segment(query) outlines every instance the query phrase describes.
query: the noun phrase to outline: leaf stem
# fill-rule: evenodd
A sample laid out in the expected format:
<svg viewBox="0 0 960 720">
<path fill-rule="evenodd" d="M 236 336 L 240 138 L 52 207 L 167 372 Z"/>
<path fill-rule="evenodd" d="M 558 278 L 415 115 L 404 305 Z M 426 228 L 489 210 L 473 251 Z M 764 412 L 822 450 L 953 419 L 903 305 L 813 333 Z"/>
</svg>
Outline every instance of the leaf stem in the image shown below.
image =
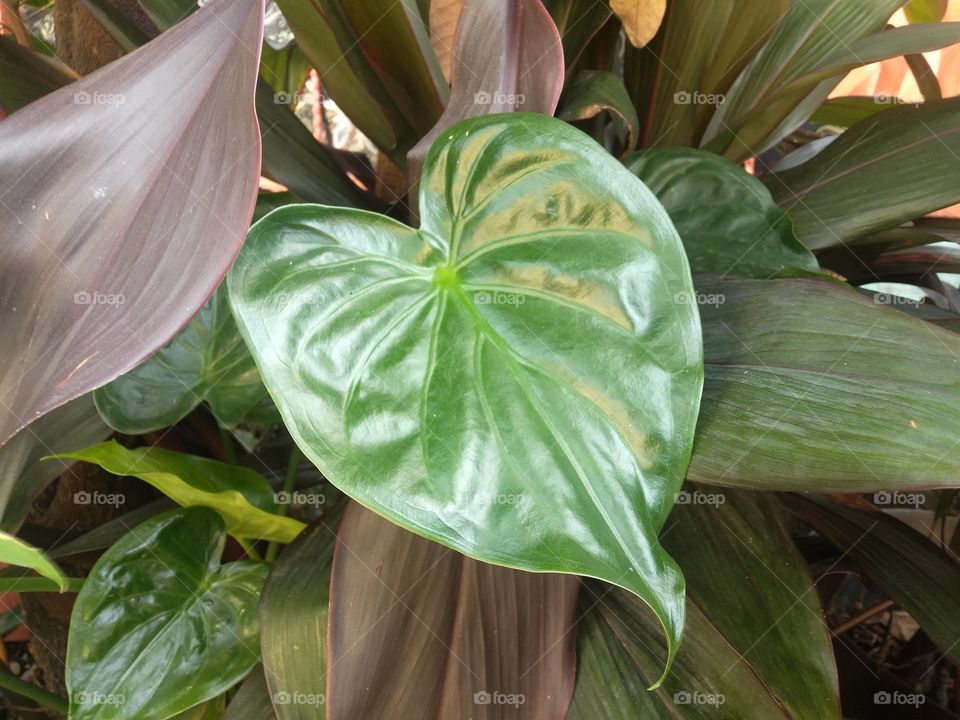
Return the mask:
<svg viewBox="0 0 960 720">
<path fill-rule="evenodd" d="M 0 688 L 6 689 L 40 704 L 65 716 L 68 712 L 68 702 L 63 698 L 33 684 L 20 679 L 6 671 L 0 671 Z"/>
<path fill-rule="evenodd" d="M 283 496 L 288 497 L 291 493 L 295 484 L 302 454 L 298 446 L 294 444 L 291 450 L 288 462 L 287 470 L 282 490 Z M 271 541 L 268 546 L 266 553 L 266 561 L 273 562 L 279 553 L 280 545 L 275 541 Z M 279 503 L 277 513 L 282 516 L 286 516 L 288 511 L 289 502 Z"/>
<path fill-rule="evenodd" d="M 249 558 L 255 560 L 263 560 L 255 547 L 255 543 L 245 539 L 239 538 L 235 538 L 237 542 L 241 547 Z"/>
</svg>

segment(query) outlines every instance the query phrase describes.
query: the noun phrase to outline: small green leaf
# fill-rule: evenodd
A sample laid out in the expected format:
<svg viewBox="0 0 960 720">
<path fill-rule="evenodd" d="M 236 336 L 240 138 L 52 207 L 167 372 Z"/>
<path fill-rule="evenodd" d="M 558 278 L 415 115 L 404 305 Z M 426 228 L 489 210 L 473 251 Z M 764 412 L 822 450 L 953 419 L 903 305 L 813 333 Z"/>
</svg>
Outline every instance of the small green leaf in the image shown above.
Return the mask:
<svg viewBox="0 0 960 720">
<path fill-rule="evenodd" d="M 303 523 L 277 514 L 272 490 L 264 477 L 250 469 L 213 460 L 157 448 L 127 449 L 113 440 L 75 452 L 54 456 L 94 463 L 113 474 L 137 477 L 153 486 L 183 507 L 202 506 L 214 509 L 223 517 L 229 533 L 235 537 L 289 542 L 304 528 Z"/>
<path fill-rule="evenodd" d="M 66 591 L 69 583 L 67 578 L 56 564 L 41 551 L 16 537 L 0 530 L 0 562 L 20 567 L 33 569 L 42 576 L 56 583 L 62 592 Z"/>
<path fill-rule="evenodd" d="M 539 114 L 514 113 L 469 119 L 444 132 L 428 156 L 420 186 L 420 231 L 375 214 L 317 206 L 293 206 L 276 210 L 253 228 L 229 278 L 229 295 L 242 332 L 296 442 L 329 480 L 349 495 L 403 527 L 483 561 L 520 569 L 591 575 L 628 588 L 654 607 L 675 652 L 683 622 L 683 580 L 656 540 L 688 462 L 701 385 L 701 353 L 698 320 L 686 258 L 670 219 L 649 190 L 598 145 L 568 124 Z"/>
<path fill-rule="evenodd" d="M 259 659 L 257 601 L 268 567 L 249 560 L 220 565 L 225 538 L 223 522 L 217 514 L 205 507 L 171 511 L 139 525 L 98 559 L 78 597 L 71 617 L 66 666 L 71 720 L 163 720 L 219 695 L 243 678 Z"/>
<path fill-rule="evenodd" d="M 99 413 L 111 427 L 125 434 L 139 434 L 172 426 L 206 400 L 221 426 L 232 427 L 240 423 L 268 397 L 251 356 L 238 332 L 225 297 L 226 289 L 222 287 L 180 333 L 169 344 L 136 368 L 93 393 Z"/>
<path fill-rule="evenodd" d="M 797 240 L 790 217 L 776 205 L 763 183 L 732 162 L 712 153 L 688 148 L 672 147 L 644 150 L 625 159 L 623 164 L 652 190 L 670 215 L 682 240 L 693 270 L 738 276 L 766 278 L 786 268 L 798 268 L 813 271 L 819 270 L 816 258 Z"/>
<path fill-rule="evenodd" d="M 636 147 L 639 129 L 639 121 L 634 105 L 627 92 L 621 79 L 613 73 L 602 71 L 583 71 L 576 76 L 570 84 L 558 117 L 568 121 L 582 120 L 594 117 L 604 111 L 608 111 L 614 120 L 614 125 L 621 140 L 625 141 L 625 152 L 630 152 Z"/>
<path fill-rule="evenodd" d="M 911 0 L 905 5 L 904 10 L 908 22 L 913 23 L 935 23 L 940 21 L 944 16 L 948 7 L 949 0 Z"/>
</svg>

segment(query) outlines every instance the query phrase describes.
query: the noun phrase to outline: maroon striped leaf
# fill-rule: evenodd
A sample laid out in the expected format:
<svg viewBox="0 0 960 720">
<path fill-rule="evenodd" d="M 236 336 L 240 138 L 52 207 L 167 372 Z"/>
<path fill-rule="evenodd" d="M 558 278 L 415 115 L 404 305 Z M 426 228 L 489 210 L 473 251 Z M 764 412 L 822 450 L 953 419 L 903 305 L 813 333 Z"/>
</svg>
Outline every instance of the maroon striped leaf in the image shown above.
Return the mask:
<svg viewBox="0 0 960 720">
<path fill-rule="evenodd" d="M 427 151 L 443 131 L 460 121 L 474 116 L 518 110 L 554 115 L 564 81 L 563 47 L 555 24 L 540 0 L 507 0 L 503 2 L 489 2 L 485 0 L 466 0 L 459 18 L 452 55 L 451 93 L 443 114 L 427 135 L 408 153 L 409 177 L 417 180 Z"/>
<path fill-rule="evenodd" d="M 219 283 L 240 248 L 254 207 L 260 166 L 260 139 L 253 105 L 262 31 L 262 0 L 218 0 L 151 43 L 92 74 L 29 105 L 0 122 L 0 242 L 5 254 L 0 276 L 0 346 L 5 354 L 0 369 L 0 445 L 36 418 L 128 371 L 165 344 L 201 307 Z"/>
<path fill-rule="evenodd" d="M 579 580 L 574 576 L 523 572 L 481 563 L 411 533 L 352 502 L 339 529 L 333 563 L 329 613 L 329 662 L 327 674 L 327 719 L 389 717 L 399 720 L 465 719 L 496 720 L 521 717 L 530 720 L 562 720 L 572 695 L 575 656 L 574 615 Z"/>
</svg>

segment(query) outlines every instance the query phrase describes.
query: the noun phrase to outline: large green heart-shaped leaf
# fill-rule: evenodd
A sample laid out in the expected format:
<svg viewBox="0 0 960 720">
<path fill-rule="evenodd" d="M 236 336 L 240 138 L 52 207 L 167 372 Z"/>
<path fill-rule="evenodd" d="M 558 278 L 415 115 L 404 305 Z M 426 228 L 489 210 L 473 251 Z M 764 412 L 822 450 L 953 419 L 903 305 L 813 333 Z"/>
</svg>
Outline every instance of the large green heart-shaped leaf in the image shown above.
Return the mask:
<svg viewBox="0 0 960 720">
<path fill-rule="evenodd" d="M 103 555 L 92 570 L 78 597 L 71 618 L 66 668 L 71 720 L 162 720 L 220 694 L 244 677 L 259 659 L 257 600 L 268 569 L 264 563 L 245 561 L 219 565 L 225 539 L 224 524 L 218 515 L 205 507 L 169 511 L 138 526 Z"/>
<path fill-rule="evenodd" d="M 240 336 L 226 300 L 226 289 L 221 287 L 193 320 L 165 347 L 133 370 L 94 392 L 94 400 L 101 415 L 111 427 L 125 434 L 140 434 L 174 425 L 205 400 L 213 413 L 222 426 L 231 427 L 243 421 L 267 396 L 254 362 Z"/>
<path fill-rule="evenodd" d="M 281 207 L 254 226 L 228 281 L 230 298 L 241 330 L 294 439 L 325 476 L 355 499 L 402 526 L 480 560 L 526 570 L 574 573 L 601 578 L 634 591 L 655 609 L 674 653 L 682 627 L 684 581 L 656 539 L 688 462 L 702 379 L 700 332 L 685 255 L 668 216 L 647 188 L 583 133 L 558 120 L 538 115 L 516 113 L 469 119 L 446 131 L 428 155 L 420 188 L 421 229 L 417 231 L 377 214 L 318 206 Z"/>
<path fill-rule="evenodd" d="M 816 260 L 797 238 L 789 216 L 778 207 L 762 182 L 734 163 L 712 153 L 691 148 L 669 147 L 644 150 L 625 159 L 624 164 L 654 192 L 667 210 L 681 237 L 693 270 L 749 277 L 767 277 L 786 268 L 799 268 L 813 271 L 820 270 Z"/>
</svg>

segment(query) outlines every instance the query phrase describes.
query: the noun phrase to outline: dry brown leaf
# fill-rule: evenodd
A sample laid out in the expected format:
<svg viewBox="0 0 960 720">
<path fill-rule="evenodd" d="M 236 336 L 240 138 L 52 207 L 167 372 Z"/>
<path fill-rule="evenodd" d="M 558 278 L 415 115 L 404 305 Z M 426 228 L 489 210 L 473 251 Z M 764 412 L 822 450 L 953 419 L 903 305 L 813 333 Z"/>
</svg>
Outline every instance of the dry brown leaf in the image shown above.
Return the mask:
<svg viewBox="0 0 960 720">
<path fill-rule="evenodd" d="M 610 0 L 610 7 L 622 22 L 628 38 L 632 45 L 639 48 L 647 44 L 655 35 L 663 20 L 666 8 L 666 0 Z"/>
<path fill-rule="evenodd" d="M 449 83 L 451 78 L 452 52 L 457 23 L 465 0 L 431 0 L 429 11 L 429 24 L 431 44 L 437 57 L 444 76 Z"/>
</svg>

